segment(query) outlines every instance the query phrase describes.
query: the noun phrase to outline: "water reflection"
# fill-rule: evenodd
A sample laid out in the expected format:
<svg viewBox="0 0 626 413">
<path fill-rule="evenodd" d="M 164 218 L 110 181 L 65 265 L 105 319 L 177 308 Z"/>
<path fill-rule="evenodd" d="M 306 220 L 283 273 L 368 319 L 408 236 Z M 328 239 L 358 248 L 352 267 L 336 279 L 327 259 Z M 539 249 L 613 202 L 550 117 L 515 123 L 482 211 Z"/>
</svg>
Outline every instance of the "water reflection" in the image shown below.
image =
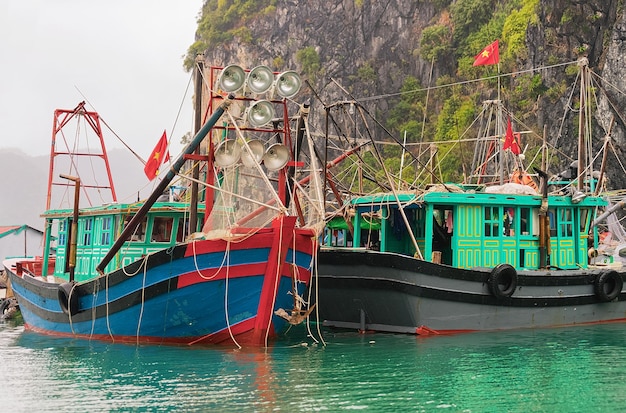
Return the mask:
<svg viewBox="0 0 626 413">
<path fill-rule="evenodd" d="M 619 410 L 626 402 L 620 385 L 626 378 L 626 324 L 600 326 L 443 336 L 424 338 L 400 335 L 366 335 L 325 331 L 326 347 L 307 343 L 283 341 L 267 349 L 242 350 L 214 347 L 139 346 L 73 339 L 53 338 L 29 332 L 18 326 L 0 325 L 0 351 L 4 360 L 0 378 L 12 386 L 0 396 L 5 409 L 15 408 L 19 411 L 211 411 L 270 411 L 369 410 L 430 411 L 588 411 Z"/>
</svg>

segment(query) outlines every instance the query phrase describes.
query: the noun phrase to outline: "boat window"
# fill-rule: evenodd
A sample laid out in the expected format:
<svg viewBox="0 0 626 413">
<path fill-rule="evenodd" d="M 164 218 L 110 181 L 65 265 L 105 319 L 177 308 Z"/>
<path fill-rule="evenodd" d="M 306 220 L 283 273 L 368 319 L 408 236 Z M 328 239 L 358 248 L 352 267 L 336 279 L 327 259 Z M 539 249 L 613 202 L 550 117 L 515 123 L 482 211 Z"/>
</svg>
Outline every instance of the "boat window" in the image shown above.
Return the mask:
<svg viewBox="0 0 626 413">
<path fill-rule="evenodd" d="M 559 237 L 572 237 L 573 233 L 573 229 L 572 208 L 561 208 L 558 215 Z"/>
<path fill-rule="evenodd" d="M 147 217 L 142 220 L 141 224 L 137 227 L 133 233 L 130 238 L 131 241 L 141 241 L 141 242 L 145 241 L 145 237 L 147 224 Z M 127 216 L 125 219 L 124 226 L 126 227 L 133 217 L 134 216 Z"/>
<path fill-rule="evenodd" d="M 66 244 L 68 240 L 67 237 L 68 221 L 67 219 L 63 219 L 58 221 L 58 240 L 57 245 L 60 247 L 66 247 Z"/>
<path fill-rule="evenodd" d="M 189 221 L 185 219 L 178 219 L 178 224 L 176 237 L 176 241 L 179 242 L 184 242 L 185 239 L 188 232 Z"/>
<path fill-rule="evenodd" d="M 504 210 L 504 236 L 515 236 L 515 208 L 511 207 L 505 207 Z"/>
<path fill-rule="evenodd" d="M 81 245 L 85 246 L 89 246 L 92 244 L 93 222 L 93 218 L 87 218 L 82 221 L 83 227 L 83 232 L 82 243 Z"/>
<path fill-rule="evenodd" d="M 588 232 L 588 222 L 587 222 L 590 216 L 590 210 L 587 208 L 581 208 L 580 211 L 580 233 L 587 234 Z"/>
<path fill-rule="evenodd" d="M 419 208 L 416 210 L 415 227 L 415 236 L 418 238 L 424 238 L 425 236 L 425 208 Z"/>
<path fill-rule="evenodd" d="M 325 236 L 323 244 L 329 246 L 334 246 L 345 247 L 352 246 L 352 239 L 348 230 L 342 229 L 325 229 Z"/>
<path fill-rule="evenodd" d="M 112 224 L 113 218 L 111 217 L 103 217 L 101 222 L 102 228 L 100 244 L 103 245 L 109 245 L 111 244 L 112 236 L 113 225 Z"/>
<path fill-rule="evenodd" d="M 557 229 L 556 222 L 556 217 L 555 210 L 551 208 L 552 209 L 548 209 L 547 216 L 549 220 L 550 233 L 550 237 L 556 237 L 556 227 Z"/>
<path fill-rule="evenodd" d="M 531 212 L 530 208 L 526 207 L 522 207 L 519 209 L 520 217 L 520 231 L 521 235 L 528 235 L 530 234 L 529 230 L 531 227 Z"/>
<path fill-rule="evenodd" d="M 485 213 L 484 223 L 485 231 L 484 235 L 487 237 L 499 237 L 500 233 L 499 207 L 488 206 L 484 208 L 484 215 Z"/>
<path fill-rule="evenodd" d="M 171 242 L 171 237 L 173 225 L 173 217 L 154 217 L 153 222 L 151 240 L 153 242 Z"/>
<path fill-rule="evenodd" d="M 368 249 L 375 250 L 380 250 L 380 231 L 376 230 L 362 230 L 361 235 L 360 245 Z"/>
</svg>

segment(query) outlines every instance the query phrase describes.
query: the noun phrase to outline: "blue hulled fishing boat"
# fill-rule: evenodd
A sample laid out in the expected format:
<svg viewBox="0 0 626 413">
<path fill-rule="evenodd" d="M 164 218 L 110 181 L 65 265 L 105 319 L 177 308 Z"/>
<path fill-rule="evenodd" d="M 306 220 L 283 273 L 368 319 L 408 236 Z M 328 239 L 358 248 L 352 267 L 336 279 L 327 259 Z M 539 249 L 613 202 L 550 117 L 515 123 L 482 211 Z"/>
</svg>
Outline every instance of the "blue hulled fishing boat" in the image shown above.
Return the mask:
<svg viewBox="0 0 626 413">
<path fill-rule="evenodd" d="M 308 312 L 301 296 L 310 280 L 313 256 L 318 244 L 315 215 L 299 216 L 287 202 L 297 194 L 286 190 L 287 169 L 294 178 L 299 172 L 293 162 L 287 100 L 297 93 L 301 83 L 295 73 L 273 73 L 263 66 L 247 71 L 236 65 L 204 69 L 199 58 L 196 73 L 197 92 L 209 83 L 209 98 L 204 103 L 196 93 L 197 132 L 182 154 L 164 172 L 164 176 L 146 200 L 130 203 L 117 202 L 97 112 L 86 111 L 84 102 L 72 110 L 57 110 L 55 114 L 47 208 L 43 214 L 45 229 L 44 255 L 33 259 L 11 259 L 4 262 L 27 329 L 46 334 L 129 342 L 196 344 L 218 343 L 263 346 L 291 325 L 299 323 Z M 88 155 L 104 161 L 110 185 L 90 185 L 76 168 L 59 182 L 55 171 L 55 157 L 68 155 L 76 167 L 78 157 Z M 59 151 L 55 145 L 69 135 L 62 131 L 75 121 L 91 127 L 101 145 L 102 152 Z M 52 188 L 59 185 L 74 190 L 73 208 L 51 208 Z M 100 192 L 111 191 L 112 201 L 96 206 L 81 206 L 81 197 L 91 188 Z M 150 160 L 164 161 L 166 145 L 157 146 Z M 171 184 L 177 174 L 183 175 L 184 188 Z M 180 170 L 189 163 L 193 164 L 187 176 Z M 253 142 L 244 137 L 244 133 L 257 137 Z M 201 142 L 206 142 L 205 151 L 199 150 Z M 299 186 L 298 191 L 307 191 L 308 186 Z M 301 124 L 303 117 L 293 117 Z"/>
</svg>

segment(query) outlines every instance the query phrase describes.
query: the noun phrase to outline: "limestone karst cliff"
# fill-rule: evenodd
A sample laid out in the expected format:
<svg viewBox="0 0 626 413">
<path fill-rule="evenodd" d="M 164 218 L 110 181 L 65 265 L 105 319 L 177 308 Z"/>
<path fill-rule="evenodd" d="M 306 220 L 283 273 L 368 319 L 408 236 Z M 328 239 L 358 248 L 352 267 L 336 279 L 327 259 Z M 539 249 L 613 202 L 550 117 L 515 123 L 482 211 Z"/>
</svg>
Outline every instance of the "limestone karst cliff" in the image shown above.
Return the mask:
<svg viewBox="0 0 626 413">
<path fill-rule="evenodd" d="M 626 20 L 622 0 L 384 0 L 331 0 L 323 2 L 309 2 L 298 0 L 250 1 L 243 3 L 206 0 L 198 28 L 198 42 L 190 48 L 190 56 L 202 50 L 207 65 L 223 65 L 234 63 L 250 66 L 265 64 L 275 70 L 294 69 L 304 74 L 313 89 L 302 91 L 300 99 L 310 98 L 319 107 L 334 101 L 349 98 L 364 99 L 369 110 L 399 136 L 412 119 L 403 119 L 397 114 L 402 92 L 410 85 L 422 88 L 491 76 L 497 73 L 493 67 L 472 68 L 472 57 L 493 39 L 500 39 L 500 74 L 508 74 L 502 77 L 501 99 L 539 135 L 545 128 L 549 139 L 557 140 L 564 155 L 553 159 L 552 172 L 556 172 L 576 158 L 576 114 L 563 118 L 576 76 L 573 65 L 533 72 L 528 70 L 549 67 L 587 57 L 598 87 L 603 85 L 607 93 L 598 93 L 593 122 L 594 146 L 600 147 L 613 117 L 611 135 L 617 154 L 609 159 L 608 171 L 609 187 L 620 188 L 626 186 L 626 176 L 616 159 L 624 157 L 625 138 L 624 97 L 620 91 L 626 90 L 626 74 L 622 59 L 626 54 Z M 424 131 L 431 137 L 446 138 L 443 116 L 458 116 L 449 100 L 479 108 L 482 100 L 496 98 L 497 82 L 487 81 L 458 88 L 451 92 L 432 92 L 428 105 L 424 104 L 425 94 L 415 94 L 415 102 L 403 101 L 413 109 L 406 111 L 408 117 L 427 109 Z M 424 138 L 409 132 L 409 141 Z"/>
</svg>

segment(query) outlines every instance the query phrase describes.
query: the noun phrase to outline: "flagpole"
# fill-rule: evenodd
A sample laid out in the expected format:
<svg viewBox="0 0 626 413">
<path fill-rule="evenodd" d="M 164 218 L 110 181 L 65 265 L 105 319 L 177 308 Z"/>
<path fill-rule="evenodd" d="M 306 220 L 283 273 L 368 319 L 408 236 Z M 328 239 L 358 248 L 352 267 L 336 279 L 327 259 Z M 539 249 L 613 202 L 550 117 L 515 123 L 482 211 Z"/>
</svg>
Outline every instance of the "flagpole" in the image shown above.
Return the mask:
<svg viewBox="0 0 626 413">
<path fill-rule="evenodd" d="M 498 134 L 502 133 L 504 128 L 502 126 L 502 117 L 503 115 L 502 110 L 501 93 L 501 89 L 500 66 L 499 60 L 498 58 L 497 66 L 497 70 L 498 74 L 497 79 L 497 99 L 498 103 L 497 120 Z M 500 149 L 499 162 L 500 166 L 499 170 L 500 182 L 501 186 L 504 182 L 504 155 L 503 142 L 500 138 Z"/>
</svg>

